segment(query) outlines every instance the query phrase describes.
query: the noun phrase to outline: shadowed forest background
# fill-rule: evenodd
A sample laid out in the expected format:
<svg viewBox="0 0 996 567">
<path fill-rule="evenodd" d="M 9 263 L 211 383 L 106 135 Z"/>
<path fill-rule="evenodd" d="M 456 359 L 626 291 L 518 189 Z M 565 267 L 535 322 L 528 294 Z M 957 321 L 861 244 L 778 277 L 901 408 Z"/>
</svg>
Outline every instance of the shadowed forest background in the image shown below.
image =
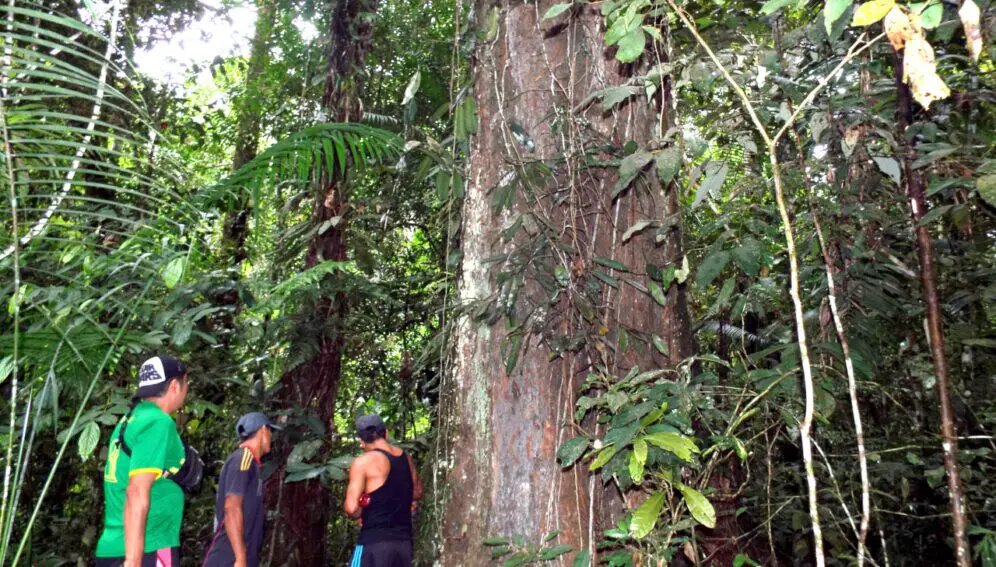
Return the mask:
<svg viewBox="0 0 996 567">
<path fill-rule="evenodd" d="M 427 491 L 416 518 L 418 565 L 735 565 L 996 565 L 996 53 L 990 42 L 996 23 L 988 1 L 612 0 L 570 2 L 503 0 L 14 1 L 0 5 L 0 219 L 0 390 L 0 565 L 90 565 L 102 520 L 102 474 L 109 434 L 127 410 L 137 365 L 153 352 L 176 355 L 190 368 L 190 396 L 176 423 L 208 464 L 202 489 L 186 501 L 182 564 L 198 566 L 211 535 L 216 473 L 236 442 L 233 423 L 245 411 L 263 410 L 286 425 L 268 459 L 266 565 L 345 565 L 358 529 L 340 510 L 349 463 L 358 450 L 351 423 L 361 413 L 380 412 L 396 441 L 414 455 Z"/>
</svg>

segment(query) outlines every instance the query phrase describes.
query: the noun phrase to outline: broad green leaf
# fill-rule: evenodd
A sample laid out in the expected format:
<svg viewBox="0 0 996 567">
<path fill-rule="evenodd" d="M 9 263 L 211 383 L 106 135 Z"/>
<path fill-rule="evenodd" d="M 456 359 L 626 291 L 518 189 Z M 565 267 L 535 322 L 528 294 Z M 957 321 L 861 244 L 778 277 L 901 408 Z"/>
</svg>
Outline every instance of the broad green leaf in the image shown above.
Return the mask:
<svg viewBox="0 0 996 567">
<path fill-rule="evenodd" d="M 632 154 L 624 158 L 619 167 L 619 177 L 613 189 L 612 196 L 614 197 L 629 187 L 642 170 L 647 166 L 653 158 L 653 154 L 649 152 L 641 151 Z"/>
<path fill-rule="evenodd" d="M 635 86 L 617 86 L 604 89 L 600 95 L 602 100 L 601 107 L 603 111 L 609 111 L 617 105 L 640 91 L 640 88 Z"/>
<path fill-rule="evenodd" d="M 760 271 L 762 264 L 762 255 L 761 244 L 754 238 L 748 237 L 742 241 L 741 245 L 732 251 L 733 257 L 736 263 L 744 273 L 752 277 L 757 276 Z"/>
<path fill-rule="evenodd" d="M 599 469 L 603 466 L 615 455 L 618 450 L 615 446 L 609 446 L 602 448 L 590 465 L 590 470 L 594 471 Z"/>
<path fill-rule="evenodd" d="M 775 12 L 796 2 L 796 0 L 768 0 L 761 8 L 760 12 L 764 15 L 769 15 Z"/>
<path fill-rule="evenodd" d="M 630 533 L 637 539 L 642 539 L 651 533 L 656 524 L 664 505 L 666 496 L 663 492 L 657 492 L 645 501 L 633 514 L 632 520 L 630 524 Z"/>
<path fill-rule="evenodd" d="M 645 464 L 647 459 L 648 451 L 648 446 L 645 440 L 641 438 L 634 439 L 633 448 L 633 455 L 641 464 Z"/>
<path fill-rule="evenodd" d="M 617 45 L 616 59 L 623 63 L 630 63 L 637 60 L 643 53 L 645 49 L 646 41 L 645 32 L 638 27 L 630 31 L 620 39 Z"/>
<path fill-rule="evenodd" d="M 516 367 L 523 340 L 523 335 L 520 333 L 516 333 L 506 338 L 506 343 L 505 372 L 511 374 Z"/>
<path fill-rule="evenodd" d="M 478 127 L 478 118 L 476 100 L 471 96 L 467 96 L 462 104 L 463 112 L 463 129 L 468 134 L 473 134 L 477 133 Z"/>
<path fill-rule="evenodd" d="M 562 467 L 568 467 L 575 463 L 584 453 L 590 444 L 590 440 L 584 436 L 577 436 L 563 443 L 558 450 L 557 454 L 557 458 Z"/>
<path fill-rule="evenodd" d="M 98 445 L 100 438 L 100 428 L 96 422 L 90 420 L 83 428 L 78 441 L 78 453 L 82 460 L 86 461 L 90 456 Z"/>
<path fill-rule="evenodd" d="M 564 544 L 560 544 L 555 546 L 545 548 L 540 551 L 540 559 L 544 561 L 550 561 L 573 550 L 572 546 Z"/>
<path fill-rule="evenodd" d="M 594 270 L 592 273 L 595 277 L 610 286 L 617 289 L 619 288 L 619 281 L 618 279 L 598 270 Z"/>
<path fill-rule="evenodd" d="M 661 355 L 665 356 L 669 356 L 669 348 L 667 344 L 660 336 L 654 334 L 652 341 L 654 346 Z"/>
<path fill-rule="evenodd" d="M 628 471 L 633 482 L 636 484 L 642 483 L 644 471 L 645 462 L 641 462 L 637 457 L 635 451 L 630 454 L 630 459 L 628 467 Z"/>
<path fill-rule="evenodd" d="M 193 324 L 190 320 L 184 319 L 180 319 L 174 326 L 172 338 L 172 341 L 175 346 L 183 346 L 189 339 L 193 330 Z"/>
<path fill-rule="evenodd" d="M 496 546 L 507 545 L 511 542 L 508 538 L 494 537 L 488 537 L 490 538 L 485 538 L 482 542 L 483 545 L 488 546 Z"/>
<path fill-rule="evenodd" d="M 716 524 L 716 515 L 715 510 L 711 503 L 700 492 L 693 488 L 677 482 L 675 485 L 681 492 L 693 518 L 701 524 L 709 528 L 714 528 Z"/>
<path fill-rule="evenodd" d="M 892 181 L 898 185 L 901 183 L 901 176 L 899 163 L 896 159 L 889 157 L 875 157 L 874 160 L 881 171 L 889 177 Z"/>
<path fill-rule="evenodd" d="M 573 562 L 572 563 L 572 567 L 591 567 L 591 563 L 590 552 L 587 548 L 581 552 L 577 554 Z"/>
<path fill-rule="evenodd" d="M 925 29 L 933 29 L 940 25 L 943 18 L 944 9 L 942 2 L 936 2 L 929 5 L 920 13 L 920 20 L 921 26 Z"/>
<path fill-rule="evenodd" d="M 701 288 L 708 286 L 722 271 L 726 266 L 730 259 L 730 253 L 727 251 L 719 251 L 705 258 L 699 267 L 696 276 L 696 284 Z"/>
<path fill-rule="evenodd" d="M 325 470 L 328 475 L 332 480 L 337 481 L 344 481 L 348 479 L 348 472 L 336 466 L 330 464 L 325 466 Z"/>
<path fill-rule="evenodd" d="M 648 283 L 648 287 L 650 294 L 656 302 L 662 306 L 666 305 L 667 301 L 666 296 L 661 286 L 654 280 L 650 280 Z"/>
<path fill-rule="evenodd" d="M 507 559 L 502 563 L 502 567 L 518 567 L 522 565 L 526 565 L 531 560 L 531 555 L 523 551 L 521 551 L 514 554 Z"/>
<path fill-rule="evenodd" d="M 161 273 L 161 276 L 167 288 L 171 289 L 175 287 L 180 280 L 183 274 L 186 262 L 185 257 L 180 256 L 173 259 L 164 267 Z"/>
<path fill-rule="evenodd" d="M 716 196 L 724 183 L 729 171 L 728 165 L 724 162 L 713 162 L 708 165 L 706 169 L 705 178 L 697 189 L 695 198 L 691 206 L 693 209 L 698 207 L 708 194 Z"/>
<path fill-rule="evenodd" d="M 943 158 L 953 154 L 961 148 L 955 147 L 943 147 L 929 152 L 928 153 L 917 158 L 911 166 L 915 170 L 935 162 Z"/>
<path fill-rule="evenodd" d="M 441 169 L 437 173 L 435 179 L 435 184 L 437 197 L 442 200 L 447 200 L 450 196 L 450 191 L 451 179 L 449 174 L 445 170 Z"/>
<path fill-rule="evenodd" d="M 860 27 L 872 25 L 885 17 L 895 4 L 895 0 L 872 0 L 859 6 L 855 12 L 851 25 Z"/>
<path fill-rule="evenodd" d="M 848 8 L 852 5 L 854 0 L 827 0 L 824 9 L 824 23 L 826 31 L 828 35 L 832 33 L 833 24 L 844 15 Z"/>
<path fill-rule="evenodd" d="M 600 257 L 595 257 L 594 262 L 600 265 L 605 267 L 623 272 L 629 272 L 630 270 L 622 263 L 616 260 Z"/>
<path fill-rule="evenodd" d="M 681 164 L 681 154 L 677 148 L 671 146 L 661 151 L 656 160 L 656 166 L 658 174 L 662 184 L 666 185 L 672 181 L 680 170 Z"/>
<path fill-rule="evenodd" d="M 286 476 L 284 482 L 289 483 L 299 482 L 316 478 L 322 475 L 326 470 L 326 466 L 316 466 L 291 473 Z"/>
<path fill-rule="evenodd" d="M 550 7 L 544 15 L 543 18 L 545 20 L 554 18 L 570 8 L 573 5 L 570 3 L 558 3 Z"/>
<path fill-rule="evenodd" d="M 699 449 L 692 440 L 685 436 L 677 433 L 667 432 L 658 432 L 644 436 L 643 440 L 660 448 L 672 453 L 682 460 L 691 462 L 693 453 L 698 453 Z"/>
<path fill-rule="evenodd" d="M 406 88 L 401 104 L 404 106 L 408 104 L 414 97 L 417 93 L 419 89 L 421 81 L 421 75 L 420 71 L 416 71 L 410 80 Z"/>
</svg>

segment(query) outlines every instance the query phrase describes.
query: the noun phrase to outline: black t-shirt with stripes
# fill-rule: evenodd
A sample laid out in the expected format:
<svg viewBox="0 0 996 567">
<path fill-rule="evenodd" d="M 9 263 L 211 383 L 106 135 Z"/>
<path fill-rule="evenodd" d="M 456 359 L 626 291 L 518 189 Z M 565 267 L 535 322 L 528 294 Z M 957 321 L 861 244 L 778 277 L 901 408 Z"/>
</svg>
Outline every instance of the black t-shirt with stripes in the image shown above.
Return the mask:
<svg viewBox="0 0 996 567">
<path fill-rule="evenodd" d="M 225 519 L 225 496 L 233 495 L 242 496 L 243 528 L 243 536 L 247 552 L 247 562 L 249 567 L 257 567 L 259 563 L 259 556 L 263 535 L 265 508 L 263 500 L 263 490 L 260 463 L 247 447 L 240 447 L 227 458 L 222 469 L 217 490 L 214 529 L 203 566 L 208 567 L 230 567 L 235 559 L 224 525 Z"/>
</svg>

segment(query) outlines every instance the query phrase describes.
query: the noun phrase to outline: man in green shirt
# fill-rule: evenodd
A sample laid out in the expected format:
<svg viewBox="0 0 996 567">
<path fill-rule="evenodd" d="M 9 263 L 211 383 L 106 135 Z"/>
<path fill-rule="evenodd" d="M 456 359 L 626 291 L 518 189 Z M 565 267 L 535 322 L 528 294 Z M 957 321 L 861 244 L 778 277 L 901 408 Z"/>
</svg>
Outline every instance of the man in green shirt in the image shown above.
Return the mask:
<svg viewBox="0 0 996 567">
<path fill-rule="evenodd" d="M 115 429 L 111 437 L 104 477 L 105 514 L 103 531 L 96 548 L 97 567 L 179 567 L 180 530 L 184 506 L 184 493 L 180 486 L 169 478 L 179 473 L 185 461 L 185 449 L 170 415 L 180 409 L 184 403 L 188 389 L 186 369 L 181 362 L 166 356 L 156 356 L 143 363 L 138 373 L 139 385 L 130 411 Z"/>
</svg>

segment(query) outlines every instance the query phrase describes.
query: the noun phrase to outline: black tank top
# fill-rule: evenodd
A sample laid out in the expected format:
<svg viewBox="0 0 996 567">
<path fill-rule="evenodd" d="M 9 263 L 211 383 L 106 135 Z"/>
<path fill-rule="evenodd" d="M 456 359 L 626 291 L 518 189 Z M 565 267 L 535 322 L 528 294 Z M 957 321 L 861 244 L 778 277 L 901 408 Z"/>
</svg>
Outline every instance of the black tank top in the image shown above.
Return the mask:
<svg viewBox="0 0 996 567">
<path fill-rule="evenodd" d="M 367 545 L 383 541 L 412 540 L 412 520 L 411 505 L 413 501 L 413 484 L 412 475 L 407 456 L 403 451 L 399 457 L 380 449 L 374 449 L 387 456 L 390 466 L 389 472 L 384 484 L 370 494 L 370 503 L 363 509 L 362 518 L 363 523 L 357 544 Z"/>
</svg>

